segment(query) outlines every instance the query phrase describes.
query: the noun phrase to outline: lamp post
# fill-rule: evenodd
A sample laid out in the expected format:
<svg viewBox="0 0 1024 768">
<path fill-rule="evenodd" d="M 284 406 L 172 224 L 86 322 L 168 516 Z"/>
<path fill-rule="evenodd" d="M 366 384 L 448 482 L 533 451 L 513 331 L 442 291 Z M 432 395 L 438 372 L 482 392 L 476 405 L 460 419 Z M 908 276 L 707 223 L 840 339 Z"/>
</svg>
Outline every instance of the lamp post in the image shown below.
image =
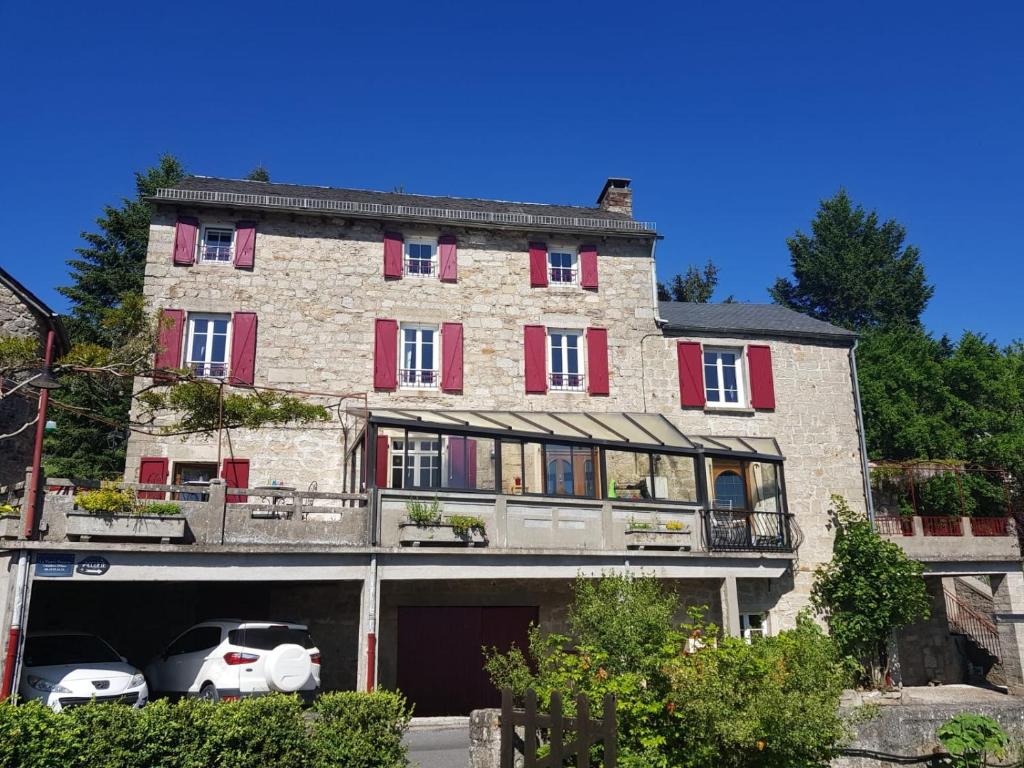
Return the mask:
<svg viewBox="0 0 1024 768">
<path fill-rule="evenodd" d="M 51 328 L 48 332 L 46 343 L 43 370 L 26 383 L 39 390 L 38 411 L 31 469 L 31 482 L 26 491 L 23 537 L 29 539 L 33 538 L 37 517 L 38 500 L 42 486 L 41 461 L 50 389 L 60 388 L 60 384 L 53 376 L 51 370 L 54 352 L 55 334 Z"/>
</svg>

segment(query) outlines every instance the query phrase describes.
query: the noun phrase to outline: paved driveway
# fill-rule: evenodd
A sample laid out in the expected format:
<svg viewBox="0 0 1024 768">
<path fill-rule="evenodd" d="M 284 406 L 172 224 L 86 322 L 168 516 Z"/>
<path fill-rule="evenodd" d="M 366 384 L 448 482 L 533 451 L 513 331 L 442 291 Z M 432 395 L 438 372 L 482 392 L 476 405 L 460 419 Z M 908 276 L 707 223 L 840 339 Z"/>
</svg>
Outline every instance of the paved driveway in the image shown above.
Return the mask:
<svg viewBox="0 0 1024 768">
<path fill-rule="evenodd" d="M 413 723 L 404 740 L 409 748 L 409 754 L 412 765 L 421 768 L 468 768 L 469 724 L 447 725 L 443 726 Z"/>
</svg>

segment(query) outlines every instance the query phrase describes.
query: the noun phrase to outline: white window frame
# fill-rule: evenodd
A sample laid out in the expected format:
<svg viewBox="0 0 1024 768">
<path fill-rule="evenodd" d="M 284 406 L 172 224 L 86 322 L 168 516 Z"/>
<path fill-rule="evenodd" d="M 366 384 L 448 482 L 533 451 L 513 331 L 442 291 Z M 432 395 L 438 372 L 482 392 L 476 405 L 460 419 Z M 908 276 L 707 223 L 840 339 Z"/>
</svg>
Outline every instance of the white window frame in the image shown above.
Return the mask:
<svg viewBox="0 0 1024 768">
<path fill-rule="evenodd" d="M 409 489 L 440 488 L 445 472 L 444 452 L 442 450 L 438 468 L 438 485 L 413 485 L 408 483 L 410 469 L 415 480 L 426 467 L 425 459 L 437 460 L 439 450 L 423 450 L 419 447 L 413 448 L 413 444 L 418 444 L 424 442 L 436 443 L 441 446 L 440 438 L 435 435 L 425 437 L 414 437 L 407 441 L 405 437 L 392 437 L 389 445 L 390 451 L 390 479 L 393 484 L 397 471 L 401 484 L 393 487 Z M 408 455 L 408 463 L 404 460 Z"/>
<path fill-rule="evenodd" d="M 185 348 L 183 352 L 183 367 L 189 368 L 199 378 L 220 380 L 228 377 L 230 372 L 232 329 L 232 316 L 227 313 L 197 313 L 189 312 L 187 316 L 187 335 Z M 219 364 L 212 360 L 198 361 L 190 359 L 195 333 L 195 320 L 223 320 L 227 321 L 225 344 L 225 358 L 223 362 L 223 374 L 219 376 L 207 375 L 195 372 L 195 364 L 211 365 Z M 213 344 L 207 344 L 207 357 L 212 354 Z"/>
<path fill-rule="evenodd" d="M 770 636 L 769 614 L 763 613 L 740 613 L 740 625 L 741 635 L 748 644 L 752 642 L 754 637 L 766 638 Z M 754 617 L 760 618 L 761 626 L 756 628 L 751 626 L 751 619 Z"/>
<path fill-rule="evenodd" d="M 571 329 L 549 328 L 546 335 L 546 349 L 547 377 L 549 390 L 560 392 L 586 392 L 585 382 L 586 362 L 584 358 L 585 336 L 583 329 Z M 574 336 L 578 339 L 577 346 L 577 372 L 568 371 L 569 363 L 568 345 L 564 344 L 559 348 L 558 352 L 562 365 L 562 371 L 558 373 L 554 372 L 553 360 L 555 355 L 555 350 L 552 343 L 552 335 Z M 576 376 L 575 385 L 571 385 L 563 378 Z"/>
<path fill-rule="evenodd" d="M 221 265 L 230 265 L 234 263 L 235 252 L 237 239 L 237 231 L 234 224 L 210 222 L 202 225 L 200 235 L 198 246 L 198 262 L 202 264 Z M 226 231 L 231 231 L 231 242 L 229 248 L 227 260 L 213 259 L 206 258 L 207 246 L 207 234 L 209 230 Z"/>
<path fill-rule="evenodd" d="M 439 388 L 441 375 L 440 344 L 440 329 L 438 325 L 418 323 L 400 323 L 397 368 L 399 375 L 399 388 L 404 389 L 424 389 L 435 390 Z M 422 368 L 422 356 L 423 348 L 422 333 L 425 329 L 433 332 L 433 368 L 427 369 Z M 417 332 L 415 347 L 415 361 L 416 367 L 409 369 L 404 368 L 406 337 L 406 330 L 413 330 Z M 422 374 L 428 371 L 433 372 L 432 381 L 424 383 Z"/>
<path fill-rule="evenodd" d="M 437 239 L 423 238 L 407 238 L 403 244 L 403 275 L 410 277 L 421 278 L 438 278 L 439 272 L 439 247 Z M 431 250 L 430 265 L 430 273 L 410 271 L 410 246 L 414 245 L 419 246 L 429 246 Z M 417 261 L 423 261 L 418 258 Z"/>
<path fill-rule="evenodd" d="M 575 286 L 579 284 L 579 252 L 577 248 L 554 246 L 548 248 L 546 255 L 546 266 L 549 285 L 558 286 Z M 554 267 L 551 260 L 553 254 L 565 254 L 570 256 L 570 280 L 554 280 Z M 566 268 L 561 266 L 556 269 L 563 270 Z"/>
<path fill-rule="evenodd" d="M 746 380 L 746 356 L 744 347 L 712 346 L 701 348 L 701 373 L 704 387 L 705 401 L 705 408 L 744 409 L 749 408 Z M 736 354 L 736 377 L 737 401 L 733 403 L 725 400 L 724 372 L 725 366 L 721 357 L 722 353 Z M 708 380 L 704 356 L 709 353 L 719 355 L 715 365 L 717 373 L 719 400 L 714 402 L 707 397 L 708 389 Z"/>
</svg>

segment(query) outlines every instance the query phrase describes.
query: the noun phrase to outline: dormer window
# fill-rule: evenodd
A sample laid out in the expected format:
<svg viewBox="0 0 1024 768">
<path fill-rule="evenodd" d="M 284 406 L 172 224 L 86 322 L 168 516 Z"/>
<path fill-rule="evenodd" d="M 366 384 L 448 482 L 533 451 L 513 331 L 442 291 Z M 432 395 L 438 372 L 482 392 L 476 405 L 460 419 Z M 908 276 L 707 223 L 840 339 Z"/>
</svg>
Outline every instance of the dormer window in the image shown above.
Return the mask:
<svg viewBox="0 0 1024 768">
<path fill-rule="evenodd" d="M 235 232 L 233 228 L 208 226 L 203 228 L 202 240 L 200 247 L 200 261 L 204 263 L 231 264 L 233 257 L 233 249 Z"/>
<path fill-rule="evenodd" d="M 437 275 L 437 245 L 436 241 L 412 239 L 404 243 L 404 274 L 408 276 L 421 277 L 428 277 Z"/>
</svg>

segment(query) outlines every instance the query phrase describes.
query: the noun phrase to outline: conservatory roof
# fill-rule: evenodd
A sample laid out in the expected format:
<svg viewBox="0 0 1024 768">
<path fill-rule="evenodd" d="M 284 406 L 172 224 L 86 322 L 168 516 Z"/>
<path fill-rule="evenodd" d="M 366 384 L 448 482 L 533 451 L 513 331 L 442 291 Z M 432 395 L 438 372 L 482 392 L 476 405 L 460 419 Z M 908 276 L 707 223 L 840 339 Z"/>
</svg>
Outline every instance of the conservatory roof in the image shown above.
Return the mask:
<svg viewBox="0 0 1024 768">
<path fill-rule="evenodd" d="M 564 413 L 509 411 L 371 409 L 367 418 L 371 424 L 398 426 L 429 431 L 476 433 L 511 438 L 576 442 L 687 453 L 701 453 L 782 461 L 783 456 L 775 439 L 771 437 L 712 436 L 685 434 L 661 414 L 593 412 Z"/>
</svg>

